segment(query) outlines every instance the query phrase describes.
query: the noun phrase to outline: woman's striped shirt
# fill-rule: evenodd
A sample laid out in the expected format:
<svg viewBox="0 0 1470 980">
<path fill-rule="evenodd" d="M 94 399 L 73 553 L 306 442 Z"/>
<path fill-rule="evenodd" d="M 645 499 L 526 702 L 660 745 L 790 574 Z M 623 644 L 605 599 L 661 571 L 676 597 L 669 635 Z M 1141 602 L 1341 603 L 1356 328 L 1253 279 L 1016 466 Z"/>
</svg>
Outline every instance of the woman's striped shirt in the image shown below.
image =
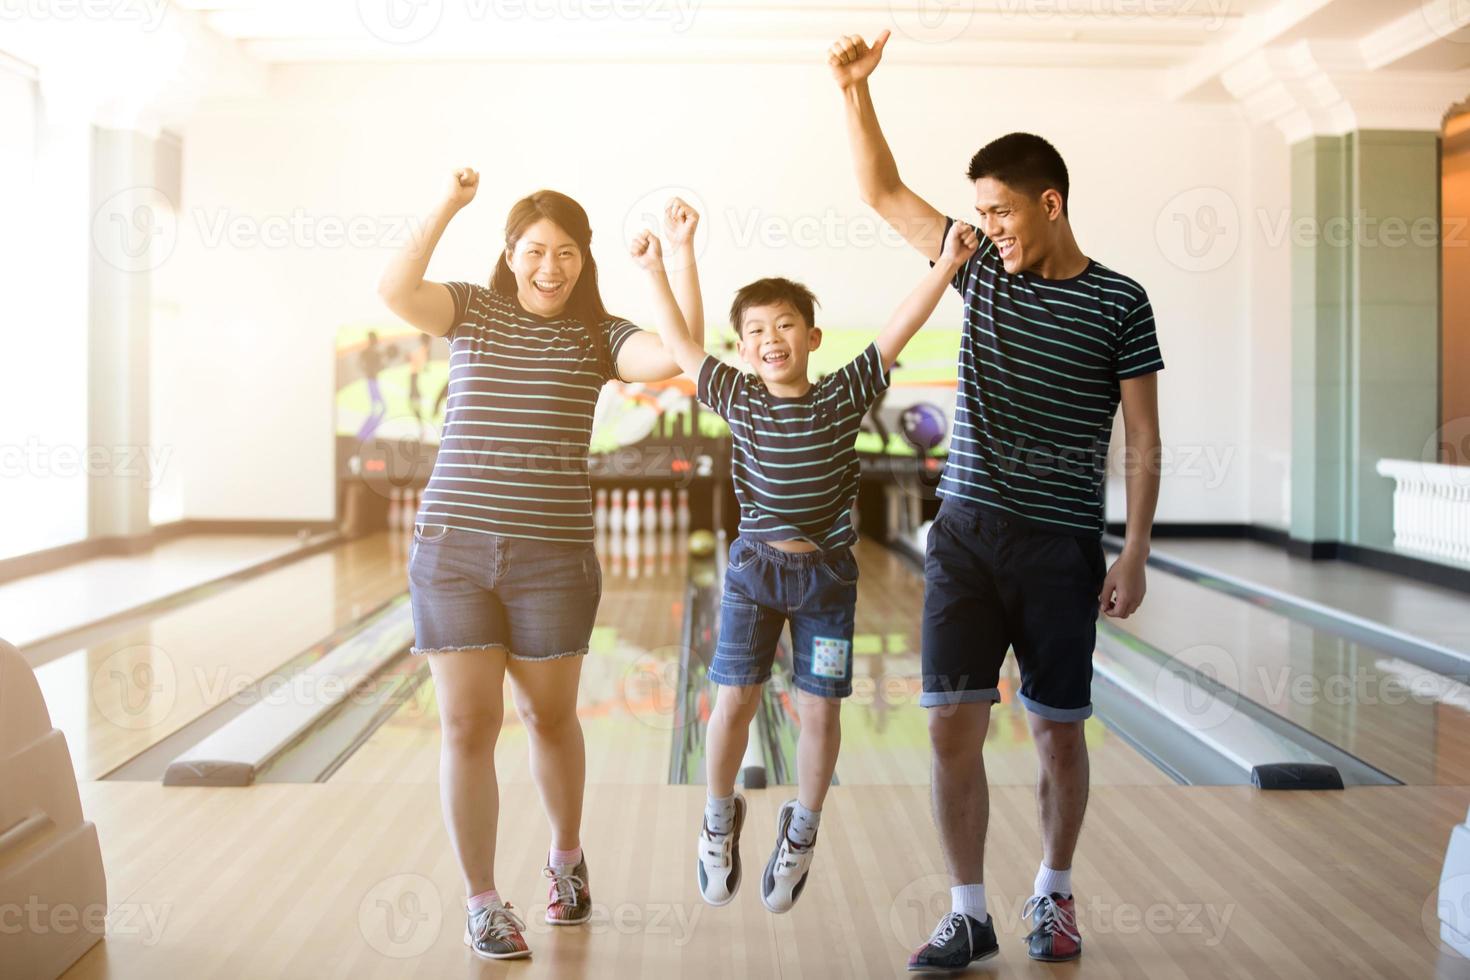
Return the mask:
<svg viewBox="0 0 1470 980">
<path fill-rule="evenodd" d="M 447 336 L 451 349 L 445 423 L 437 458 L 418 513 L 417 521 L 518 538 L 587 543 L 595 538 L 587 461 L 594 410 L 602 385 L 614 375 L 618 350 L 640 328 L 614 317 L 599 323 L 613 364 L 599 364 L 584 327 L 572 318 L 543 318 L 525 311 L 516 298 L 503 296 L 478 283 L 448 282 L 455 306 L 454 326 Z"/>
</svg>

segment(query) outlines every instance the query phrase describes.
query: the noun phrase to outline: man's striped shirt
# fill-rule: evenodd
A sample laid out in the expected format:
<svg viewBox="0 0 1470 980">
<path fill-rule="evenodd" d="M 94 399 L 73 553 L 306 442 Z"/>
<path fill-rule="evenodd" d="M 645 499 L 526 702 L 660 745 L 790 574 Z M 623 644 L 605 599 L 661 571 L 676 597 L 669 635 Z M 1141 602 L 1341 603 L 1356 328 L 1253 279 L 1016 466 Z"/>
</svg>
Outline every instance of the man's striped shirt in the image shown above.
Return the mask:
<svg viewBox="0 0 1470 980">
<path fill-rule="evenodd" d="M 1104 523 L 1102 488 L 1114 415 L 1121 398 L 1120 381 L 1161 370 L 1164 366 L 1156 339 L 1154 317 L 1145 291 L 1137 282 L 1091 260 L 1079 275 L 1065 280 L 1044 279 L 1032 273 L 1007 274 L 994 243 L 981 236 L 979 249 L 951 281 L 964 299 L 965 317 L 959 357 L 954 430 L 938 491 L 941 497 L 963 498 L 1054 530 L 1083 535 L 1101 534 Z"/>
<path fill-rule="evenodd" d="M 805 539 L 827 551 L 855 541 L 848 512 L 858 490 L 859 463 L 854 444 L 861 420 L 877 395 L 890 384 L 876 344 L 871 344 L 850 363 L 821 379 L 800 397 L 773 396 L 759 378 L 708 355 L 699 372 L 696 396 L 729 423 L 732 439 L 732 472 L 735 494 L 740 507 L 740 535 L 757 540 Z"/>
<path fill-rule="evenodd" d="M 600 323 L 613 364 L 599 364 L 584 326 L 572 318 L 543 318 L 525 311 L 516 298 L 501 295 L 482 285 L 455 281 L 447 284 L 455 303 L 454 327 L 448 335 L 451 349 L 445 425 L 434 468 L 419 510 L 417 521 L 509 537 L 584 543 L 593 542 L 594 529 L 587 460 L 595 405 L 602 386 L 615 372 L 614 364 L 621 345 L 640 328 L 614 317 Z"/>
</svg>

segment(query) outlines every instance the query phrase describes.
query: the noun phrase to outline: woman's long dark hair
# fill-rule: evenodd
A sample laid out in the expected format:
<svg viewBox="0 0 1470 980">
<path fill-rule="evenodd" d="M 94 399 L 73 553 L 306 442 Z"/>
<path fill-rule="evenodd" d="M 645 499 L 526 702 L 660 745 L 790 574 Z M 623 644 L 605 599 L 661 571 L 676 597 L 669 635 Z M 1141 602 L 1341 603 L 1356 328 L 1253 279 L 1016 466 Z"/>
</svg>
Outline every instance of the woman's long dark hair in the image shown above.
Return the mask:
<svg viewBox="0 0 1470 980">
<path fill-rule="evenodd" d="M 518 240 L 531 225 L 544 218 L 558 225 L 573 239 L 582 253 L 583 267 L 565 308 L 565 315 L 580 322 L 586 333 L 598 363 L 608 375 L 612 373 L 612 365 L 602 325 L 609 316 L 600 296 L 596 263 L 591 252 L 591 229 L 587 213 L 575 200 L 563 194 L 549 190 L 540 190 L 521 199 L 510 209 L 505 228 L 505 251 L 501 252 L 490 281 L 491 290 L 512 300 L 517 300 L 517 283 L 507 261 L 506 252 L 513 251 Z"/>
</svg>

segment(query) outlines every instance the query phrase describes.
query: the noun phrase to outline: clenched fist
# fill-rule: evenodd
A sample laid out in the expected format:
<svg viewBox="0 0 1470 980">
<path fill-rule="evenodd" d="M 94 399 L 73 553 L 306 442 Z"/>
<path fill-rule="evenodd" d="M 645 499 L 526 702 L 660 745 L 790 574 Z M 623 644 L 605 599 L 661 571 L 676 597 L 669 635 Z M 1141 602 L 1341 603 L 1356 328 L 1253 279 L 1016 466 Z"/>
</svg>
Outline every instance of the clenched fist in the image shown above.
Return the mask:
<svg viewBox="0 0 1470 980">
<path fill-rule="evenodd" d="M 845 89 L 866 79 L 878 65 L 884 48 L 890 36 L 890 31 L 884 30 L 870 47 L 860 35 L 847 35 L 842 37 L 829 48 L 828 63 L 834 77 L 841 88 Z"/>
</svg>

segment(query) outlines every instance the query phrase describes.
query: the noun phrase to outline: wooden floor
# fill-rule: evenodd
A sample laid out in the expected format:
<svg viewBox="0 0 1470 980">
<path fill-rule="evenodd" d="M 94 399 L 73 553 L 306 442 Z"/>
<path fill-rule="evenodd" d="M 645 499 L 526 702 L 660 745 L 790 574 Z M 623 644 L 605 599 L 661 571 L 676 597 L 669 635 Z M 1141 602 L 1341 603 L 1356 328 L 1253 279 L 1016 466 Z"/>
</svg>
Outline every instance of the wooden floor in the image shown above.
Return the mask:
<svg viewBox="0 0 1470 980">
<path fill-rule="evenodd" d="M 609 575 L 610 562 L 604 561 L 604 592 L 579 691 L 579 707 L 588 753 L 587 776 L 589 783 L 658 784 L 667 782 L 679 650 L 677 646 L 686 572 L 681 558 L 634 579 Z M 861 567 L 854 648 L 854 693 L 842 707 L 843 745 L 837 773 L 840 783 L 855 785 L 894 784 L 928 786 L 930 775 L 926 709 L 920 708 L 919 619 L 923 584 L 910 565 L 886 549 L 864 541 L 856 547 Z M 434 782 L 438 778 L 439 718 L 431 682 L 427 682 L 330 778 L 355 782 Z M 1023 708 L 1014 699 L 1020 679 L 1012 657 L 1001 678 L 1002 702 L 994 708 L 987 738 L 986 770 L 992 785 L 1034 785 L 1037 773 L 1036 755 Z M 1086 725 L 1093 785 L 1166 785 L 1172 780 L 1094 717 Z M 527 740 L 506 688 L 506 723 L 496 747 L 496 771 L 505 779 L 528 778 Z"/>
<path fill-rule="evenodd" d="M 1155 571 L 1150 574 L 1148 600 L 1131 618 L 1114 624 L 1264 706 L 1401 781 L 1416 784 L 1470 785 L 1470 689 L 1462 679 L 1436 675 L 1383 651 L 1322 631 L 1176 576 Z M 1470 603 L 1462 603 L 1462 615 L 1470 615 Z"/>
<path fill-rule="evenodd" d="M 1309 599 L 1444 646 L 1470 653 L 1470 603 L 1463 592 L 1431 585 L 1343 561 L 1316 561 L 1291 555 L 1279 547 L 1251 540 L 1170 539 L 1155 541 L 1153 552 L 1202 565 L 1294 596 Z"/>
<path fill-rule="evenodd" d="M 35 668 L 53 724 L 64 732 L 79 779 L 97 779 L 261 678 L 340 627 L 346 626 L 405 589 L 402 544 L 386 534 L 358 540 L 301 560 L 107 635 L 106 640 L 59 655 Z"/>
<path fill-rule="evenodd" d="M 66 974 L 66 978 L 247 977 L 552 977 L 851 978 L 900 976 L 907 956 L 949 904 L 946 883 L 923 787 L 836 787 L 829 798 L 813 875 L 798 907 L 786 917 L 767 914 L 749 884 L 731 906 L 718 910 L 699 902 L 692 877 L 692 843 L 704 797 L 700 787 L 589 786 L 585 837 L 596 913 L 589 925 L 554 930 L 540 922 L 545 896 L 540 870 L 549 835 L 530 785 L 505 785 L 499 887 L 527 916 L 533 959 L 512 964 L 484 964 L 462 946 L 462 887 L 442 826 L 433 784 L 273 784 L 242 790 L 164 788 L 144 783 L 84 783 L 83 806 L 99 827 L 114 908 L 107 939 Z M 1076 966 L 1045 967 L 1025 958 L 1019 914 L 1038 860 L 1033 798 L 1024 787 L 1001 787 L 993 793 L 987 888 L 1003 952 L 981 975 L 1112 977 L 1464 977 L 1466 961 L 1440 953 L 1434 940 L 1434 892 L 1449 827 L 1465 817 L 1470 789 L 1436 787 L 1357 788 L 1341 793 L 1269 795 L 1247 789 L 1166 787 L 1095 788 L 1075 873 L 1086 958 Z M 747 864 L 763 864 L 780 791 L 755 791 L 743 841 Z"/>
<path fill-rule="evenodd" d="M 167 540 L 138 555 L 100 557 L 0 585 L 0 600 L 6 639 L 22 650 L 45 639 L 265 562 L 299 549 L 303 543 L 294 535 L 266 535 L 195 534 Z"/>
</svg>

